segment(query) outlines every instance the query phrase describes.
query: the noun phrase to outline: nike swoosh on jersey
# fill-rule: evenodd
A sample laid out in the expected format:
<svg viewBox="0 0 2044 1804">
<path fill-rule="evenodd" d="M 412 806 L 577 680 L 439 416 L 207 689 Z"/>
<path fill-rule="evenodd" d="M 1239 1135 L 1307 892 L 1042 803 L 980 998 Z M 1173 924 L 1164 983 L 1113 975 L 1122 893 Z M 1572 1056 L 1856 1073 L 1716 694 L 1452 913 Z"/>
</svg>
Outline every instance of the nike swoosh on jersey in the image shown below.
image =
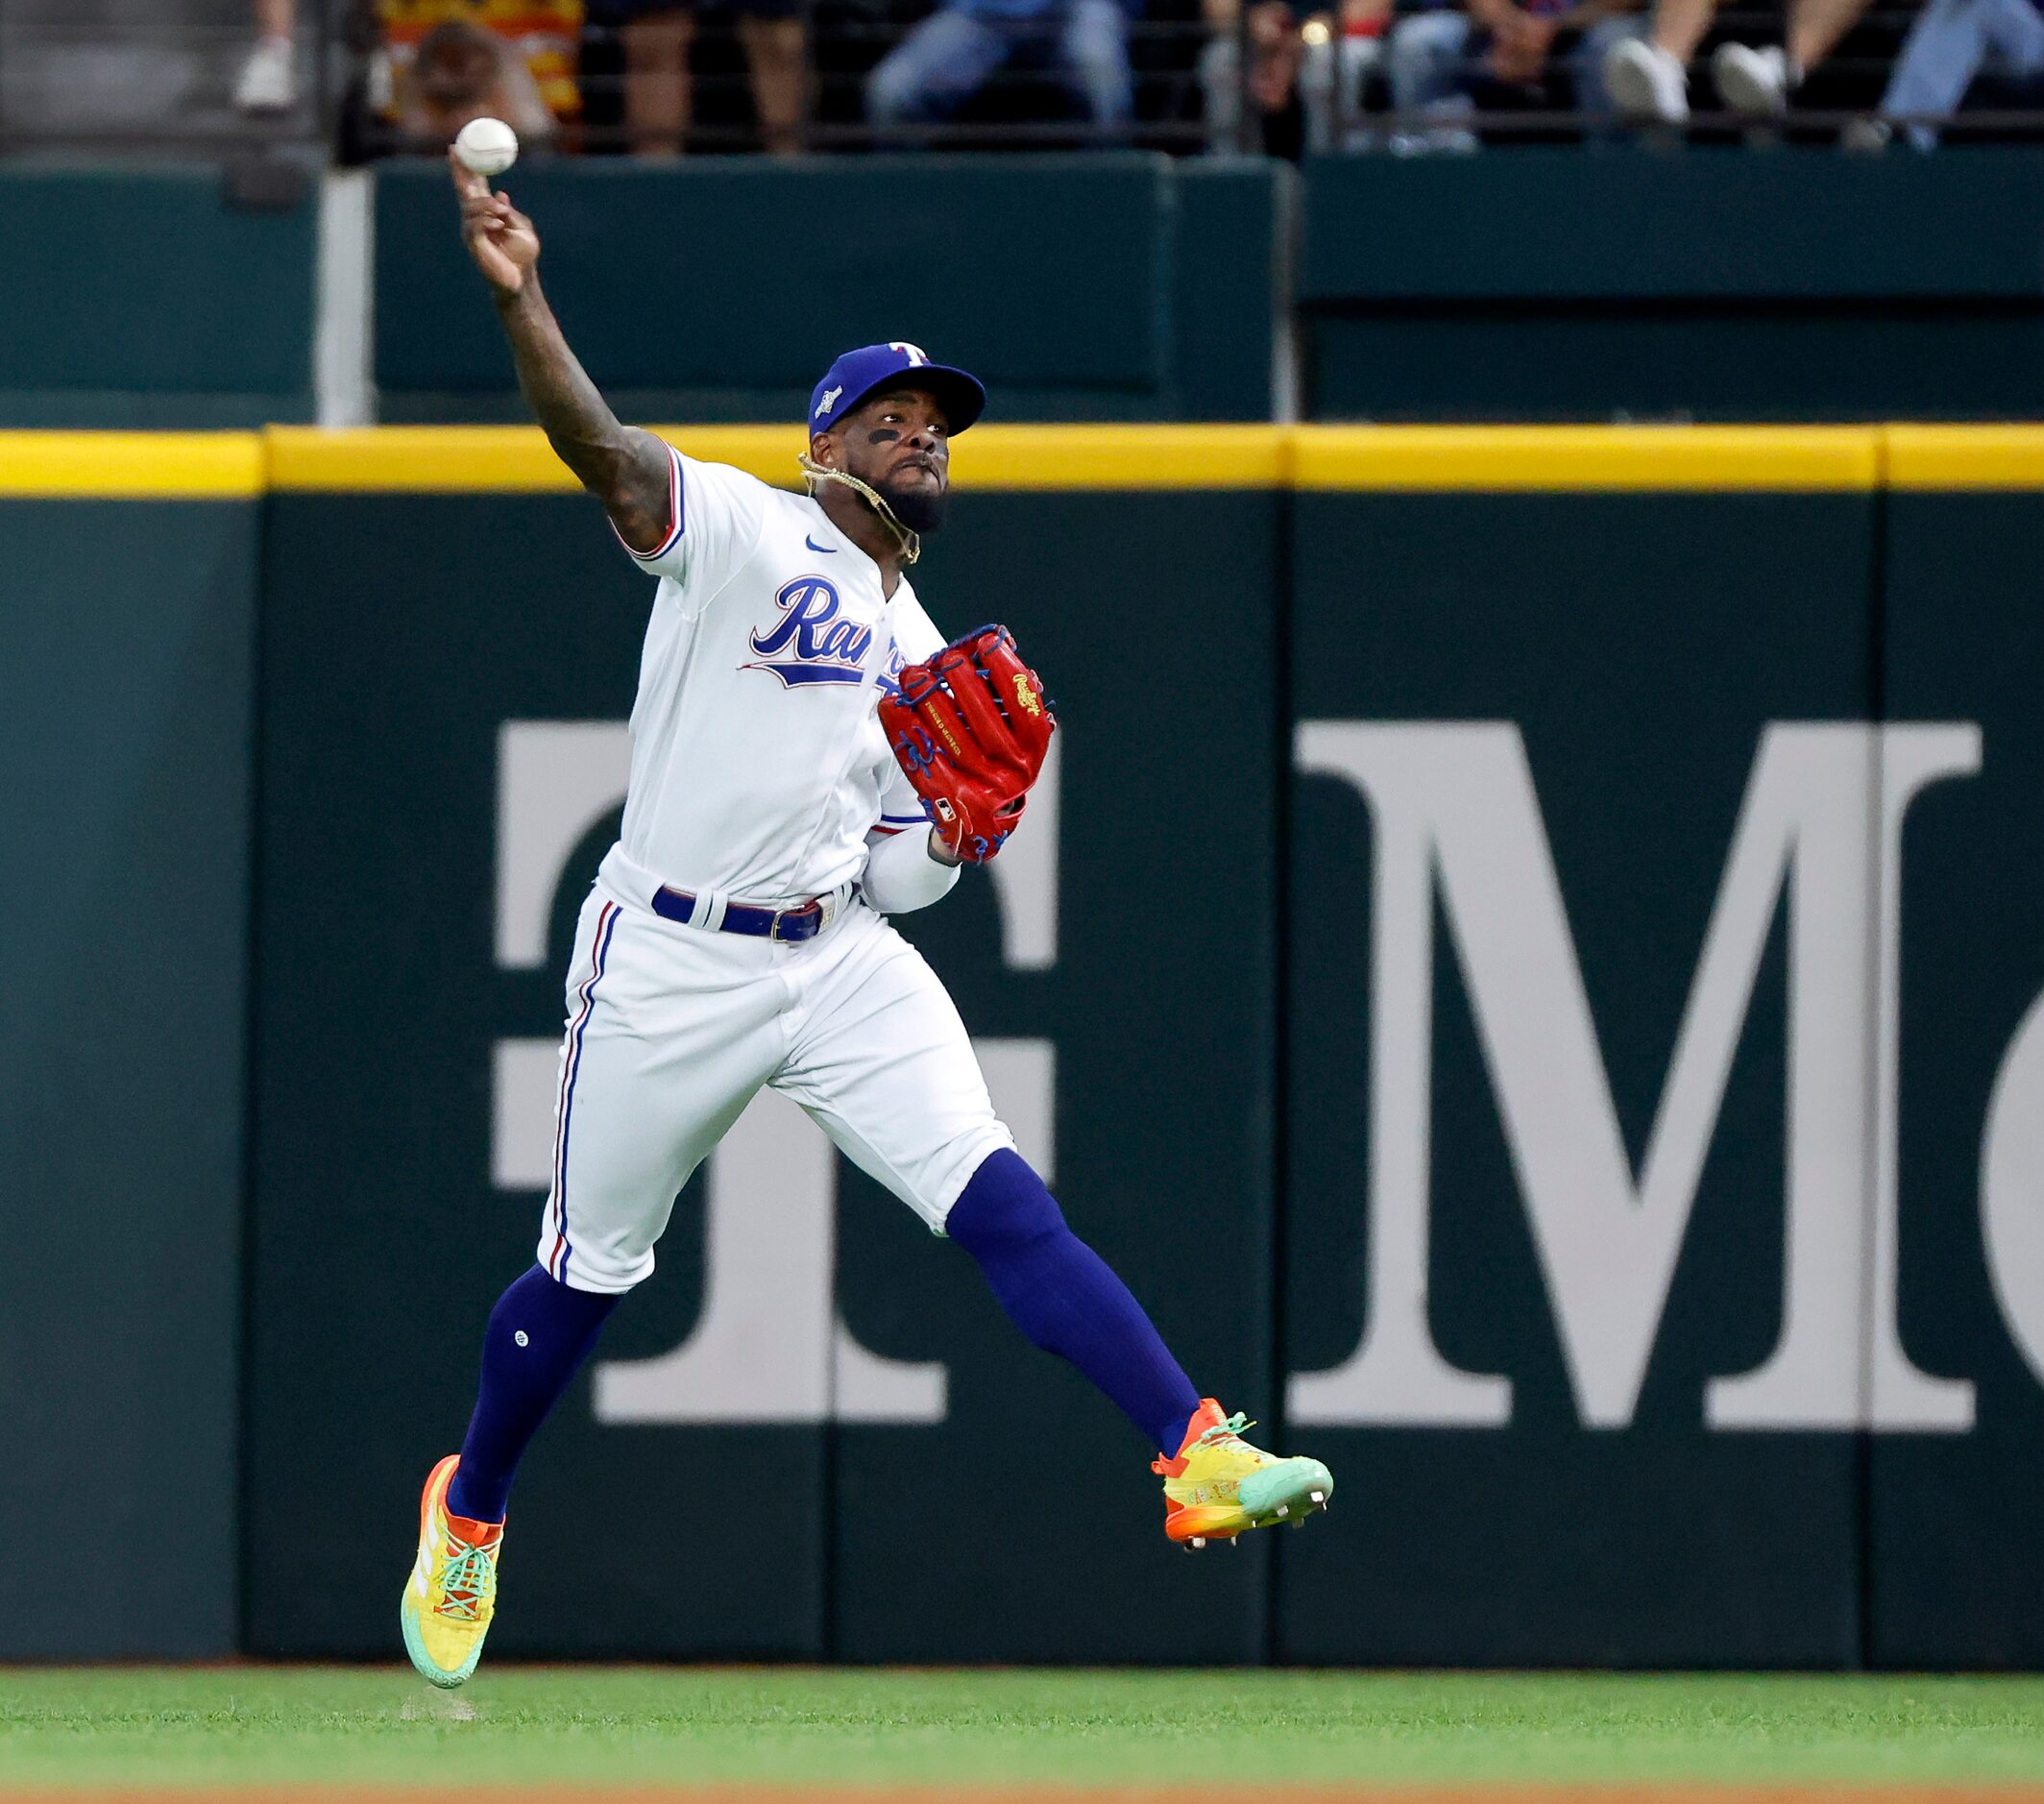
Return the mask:
<svg viewBox="0 0 2044 1804">
<path fill-rule="evenodd" d="M 809 549 L 821 553 L 835 553 L 839 548 L 821 546 L 817 545 L 810 535 L 805 534 L 805 543 Z"/>
</svg>

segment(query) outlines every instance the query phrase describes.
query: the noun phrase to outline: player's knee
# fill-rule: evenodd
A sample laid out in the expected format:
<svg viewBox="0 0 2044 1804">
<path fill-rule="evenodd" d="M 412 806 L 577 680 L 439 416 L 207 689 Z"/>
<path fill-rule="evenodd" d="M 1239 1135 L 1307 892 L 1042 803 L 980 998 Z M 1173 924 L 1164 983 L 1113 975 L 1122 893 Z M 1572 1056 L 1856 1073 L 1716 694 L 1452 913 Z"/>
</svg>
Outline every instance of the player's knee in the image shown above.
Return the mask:
<svg viewBox="0 0 2044 1804">
<path fill-rule="evenodd" d="M 1033 1168 L 1016 1152 L 1003 1147 L 990 1154 L 978 1167 L 945 1219 L 947 1234 L 976 1257 L 995 1249 L 1010 1249 L 1069 1231 L 1059 1206 Z"/>
</svg>

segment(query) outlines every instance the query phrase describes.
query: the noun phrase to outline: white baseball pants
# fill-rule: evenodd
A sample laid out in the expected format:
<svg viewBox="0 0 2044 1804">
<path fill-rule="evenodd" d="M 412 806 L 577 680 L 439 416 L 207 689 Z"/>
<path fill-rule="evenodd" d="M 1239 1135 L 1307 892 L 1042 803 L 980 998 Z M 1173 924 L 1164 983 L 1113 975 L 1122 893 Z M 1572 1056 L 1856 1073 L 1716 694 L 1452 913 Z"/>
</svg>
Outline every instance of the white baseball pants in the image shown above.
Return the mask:
<svg viewBox="0 0 2044 1804">
<path fill-rule="evenodd" d="M 983 1159 L 1015 1141 L 995 1114 L 965 1029 L 950 997 L 921 956 L 881 916 L 857 898 L 815 939 L 793 943 L 708 931 L 669 921 L 599 881 L 581 911 L 568 984 L 568 1024 L 560 1062 L 552 1178 L 537 1255 L 549 1274 L 580 1290 L 621 1293 L 649 1275 L 677 1193 L 764 1085 L 793 1098 L 855 1163 L 911 1206 L 936 1232 Z"/>
</svg>

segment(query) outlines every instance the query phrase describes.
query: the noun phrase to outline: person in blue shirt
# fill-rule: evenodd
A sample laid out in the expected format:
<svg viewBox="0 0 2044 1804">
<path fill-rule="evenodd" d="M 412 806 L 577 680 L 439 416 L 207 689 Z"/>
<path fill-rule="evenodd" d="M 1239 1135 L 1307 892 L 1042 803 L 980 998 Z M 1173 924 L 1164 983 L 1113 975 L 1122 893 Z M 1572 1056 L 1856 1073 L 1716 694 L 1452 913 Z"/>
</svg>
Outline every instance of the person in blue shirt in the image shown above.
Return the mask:
<svg viewBox="0 0 2044 1804">
<path fill-rule="evenodd" d="M 939 10 L 920 22 L 869 75 L 865 90 L 868 120 L 879 129 L 948 119 L 1016 54 L 1047 55 L 1083 104 L 1092 124 L 1106 134 L 1125 130 L 1132 113 L 1132 81 L 1128 50 L 1129 10 L 1118 0 L 946 0 Z"/>
</svg>

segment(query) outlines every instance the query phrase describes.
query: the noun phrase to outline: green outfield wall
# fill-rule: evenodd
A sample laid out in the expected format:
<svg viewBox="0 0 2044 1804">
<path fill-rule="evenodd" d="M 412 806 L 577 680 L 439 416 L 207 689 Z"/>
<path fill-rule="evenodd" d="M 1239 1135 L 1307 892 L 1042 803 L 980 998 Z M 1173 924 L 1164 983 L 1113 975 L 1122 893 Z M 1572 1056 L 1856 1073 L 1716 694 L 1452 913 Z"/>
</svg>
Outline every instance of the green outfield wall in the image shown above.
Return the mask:
<svg viewBox="0 0 2044 1804">
<path fill-rule="evenodd" d="M 907 338 L 986 378 L 996 421 L 1489 422 L 2014 420 L 2044 418 L 2043 151 L 1977 145 L 1937 158 L 1692 151 L 1679 156 L 1532 146 L 1487 158 L 1173 158 L 1144 154 L 690 158 L 671 166 L 610 158 L 529 158 L 506 183 L 542 230 L 548 290 L 580 356 L 631 417 L 771 423 L 797 418 L 815 377 L 847 343 Z M 0 273 L 0 426 L 214 427 L 280 421 L 517 422 L 525 418 L 507 353 L 458 235 L 452 193 L 436 160 L 401 160 L 331 175 L 263 161 L 230 168 L 34 167 L 0 172 L 0 224 L 20 251 Z"/>
<path fill-rule="evenodd" d="M 1901 1334 L 1929 1369 L 1963 1382 L 1972 1394 L 1949 1397 L 1941 1431 L 1877 1436 L 1870 1445 L 1868 1645 L 1872 1658 L 1890 1665 L 2035 1664 L 2044 1657 L 2044 1635 L 2015 1601 L 2044 1579 L 2044 1562 L 2016 1499 L 2036 1478 L 2044 1403 L 2037 1309 L 2044 1190 L 2030 1148 L 2044 1115 L 2039 1081 L 2039 997 L 2044 994 L 2044 744 L 2033 681 L 2044 670 L 2039 493 L 2020 487 L 1986 492 L 1966 480 L 1965 436 L 1933 435 L 1900 470 L 1917 485 L 1886 498 L 1879 678 L 1893 717 L 1979 722 L 1977 768 L 1929 790 L 1909 816 L 1901 866 L 1899 1261 Z"/>
<path fill-rule="evenodd" d="M 259 841 L 250 1518 L 251 1643 L 267 1652 L 376 1654 L 388 1643 L 387 1552 L 375 1536 L 342 1537 L 313 1575 L 276 1525 L 350 1498 L 401 1495 L 466 1418 L 476 1323 L 532 1255 L 548 1167 L 505 1152 L 533 1105 L 508 1061 L 532 1051 L 548 1096 L 574 913 L 613 831 L 622 782 L 564 808 L 538 957 L 507 927 L 496 886 L 549 798 L 510 777 L 523 736 L 568 761 L 606 729 L 620 749 L 648 591 L 580 497 L 316 493 L 272 499 Z M 1247 1660 L 1264 1650 L 1264 1559 L 1131 1566 L 1155 1532 L 1148 1483 L 1128 1483 L 1126 1429 L 1013 1335 L 964 1259 L 841 1160 L 793 1109 L 767 1099 L 692 1185 L 662 1252 L 661 1280 L 620 1313 L 602 1366 L 562 1411 L 520 1493 L 520 1535 L 535 1608 L 503 1623 L 507 1650 L 750 1658 Z M 1273 595 L 1244 598 L 1233 560 L 1276 561 L 1278 499 L 1185 494 L 979 497 L 917 573 L 935 606 L 1003 618 L 1059 676 L 1059 703 L 1083 725 L 1061 745 L 1058 829 L 1003 894 L 986 881 L 910 929 L 950 982 L 994 1074 L 1083 1223 L 1237 1395 L 1268 1393 L 1278 673 Z M 1162 936 L 1149 908 L 1125 906 L 1132 864 L 1160 897 L 1199 890 L 1210 858 L 1176 805 L 1131 817 L 1117 794 L 1172 795 L 1193 768 L 1239 860 L 1242 909 L 1182 913 Z M 990 1469 L 1058 1448 L 1060 1531 L 1018 1542 L 1002 1527 Z M 1107 595 L 1170 594 L 1182 629 L 1153 639 L 1134 690 L 1102 648 L 1117 631 Z M 664 1512 L 684 1514 L 618 1577 L 589 1567 L 590 1509 Z M 1231 643 L 1229 718 L 1181 703 L 1208 682 L 1215 644 Z M 1098 1600 L 1087 1612 L 1048 1607 L 1059 1592 Z"/>
<path fill-rule="evenodd" d="M 303 171 L 278 166 L 248 179 L 216 168 L 82 164 L 66 168 L 16 162 L 0 171 L 0 239 L 11 248 L 0 267 L 0 427 L 244 427 L 312 418 L 318 184 Z"/>
<path fill-rule="evenodd" d="M 1712 1375 L 1761 1365 L 1781 1330 L 1788 936 L 1768 924 L 1684 1233 L 1680 1179 L 1635 1191 L 1670 1092 L 1670 1047 L 1709 1060 L 1688 1022 L 1698 960 L 1760 742 L 1772 723 L 1869 719 L 1874 495 L 1845 492 L 1314 494 L 1297 498 L 1292 578 L 1293 705 L 1301 757 L 1292 821 L 1285 1301 L 1295 1440 L 1315 1439 L 1365 1479 L 1374 1533 L 1300 1536 L 1278 1591 L 1279 1647 L 1291 1658 L 1408 1664 L 1848 1666 L 1858 1656 L 1860 1450 L 1852 1432 L 1719 1432 L 1703 1408 Z M 1682 1235 L 1635 1402 L 1612 1370 L 1641 1357 L 1623 1329 L 1652 1316 L 1661 1245 Z M 1416 1269 L 1426 1281 L 1424 1312 L 1389 1293 Z M 1384 1243 L 1422 1235 L 1424 1267 Z"/>
<path fill-rule="evenodd" d="M 635 416 L 741 421 L 800 420 L 816 377 L 846 345 L 904 339 L 935 347 L 998 390 L 1007 419 L 1269 419 L 1291 170 L 1260 160 L 1199 163 L 1132 153 L 998 158 L 903 156 L 777 163 L 751 158 L 693 158 L 680 168 L 615 161 L 538 163 L 506 184 L 543 230 L 548 294 L 594 378 Z M 426 163 L 378 171 L 375 206 L 375 378 L 383 420 L 524 420 L 504 342 L 463 247 L 445 169 Z"/>
<path fill-rule="evenodd" d="M 641 417 L 771 421 L 795 418 L 816 374 L 845 343 L 908 336 L 988 378 L 998 420 L 1271 420 L 1475 421 L 2024 419 L 2044 415 L 2044 291 L 2039 282 L 2044 158 L 2034 148 L 1976 148 L 1954 157 L 1848 160 L 1800 154 L 1653 156 L 1531 148 L 1479 158 L 1326 158 L 1305 163 L 1130 156 L 850 158 L 788 167 L 753 158 L 692 159 L 681 169 L 567 161 L 520 170 L 509 186 L 541 226 L 549 291 L 593 375 Z M 458 241 L 444 172 L 426 165 L 379 171 L 376 198 L 376 378 L 383 420 L 523 420 L 507 355 Z M 936 269 L 903 250 L 937 246 Z"/>
<path fill-rule="evenodd" d="M 1529 147 L 1480 158 L 1327 157 L 1302 168 L 1295 320 L 1306 417 L 1389 421 L 2036 419 L 2044 409 L 2044 302 L 2036 251 L 2044 231 L 2039 151 L 2011 145 L 1934 158 L 1866 158 L 1701 150 L 1664 156 Z"/>
<path fill-rule="evenodd" d="M 237 1457 L 254 664 L 262 450 L 253 437 L 20 441 L 0 435 L 0 1209 L 10 1252 L 0 1270 L 0 1436 L 9 1451 L 0 1495 L 0 1658 L 222 1657 L 238 1646 Z"/>
<path fill-rule="evenodd" d="M 940 625 L 1007 620 L 1059 699 L 1058 753 L 1024 835 L 940 908 L 903 923 L 958 996 L 1000 1106 L 1079 1226 L 1132 1280 L 1204 1386 L 1334 1466 L 1342 1492 L 1327 1521 L 1190 1560 L 1162 1542 L 1143 1451 L 1076 1377 L 1019 1344 L 963 1260 L 772 1103 L 751 1110 L 681 1199 L 660 1262 L 535 1449 L 520 1493 L 498 1646 L 507 1653 L 711 1658 L 1944 1667 L 2044 1665 L 2028 1516 L 2044 1399 L 2044 843 L 2033 829 L 2044 431 L 2034 428 L 1440 428 L 986 426 L 959 445 L 955 515 L 916 576 Z M 31 1590 L 1 1651 L 388 1656 L 417 1481 L 462 1432 L 481 1319 L 536 1237 L 572 922 L 622 798 L 624 731 L 648 589 L 532 431 L 421 427 L 194 440 L 0 437 L 11 643 L 9 999 L 49 1027 L 5 1091 L 6 1216 L 32 1256 L 12 1279 L 10 1411 L 47 1476 L 7 1505 L 15 1541 L 66 1558 L 61 1487 L 75 1471 L 136 1483 L 121 1421 L 192 1448 L 167 1509 L 194 1549 L 166 1598 L 90 1647 Z M 697 454 L 786 478 L 789 434 L 733 425 L 673 430 Z M 596 1531 L 622 1512 L 646 1528 L 620 1571 Z M 308 1570 L 300 1534 L 312 1517 L 335 1526 Z"/>
</svg>

